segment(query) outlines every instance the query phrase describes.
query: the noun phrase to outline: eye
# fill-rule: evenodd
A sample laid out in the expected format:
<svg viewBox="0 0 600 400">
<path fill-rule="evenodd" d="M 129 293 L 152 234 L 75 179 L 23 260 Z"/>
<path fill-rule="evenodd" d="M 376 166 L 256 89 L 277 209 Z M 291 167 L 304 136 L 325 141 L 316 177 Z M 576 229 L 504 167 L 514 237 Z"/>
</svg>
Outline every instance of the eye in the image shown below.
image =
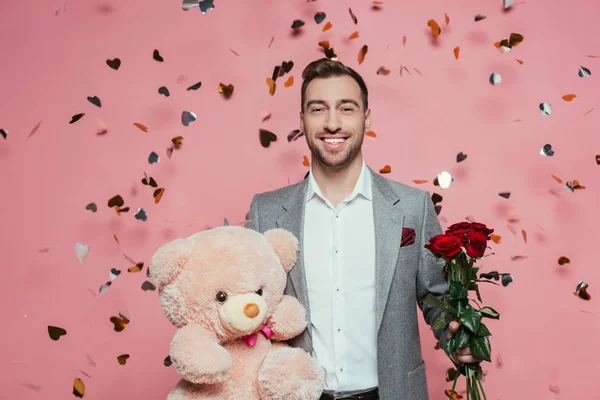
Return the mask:
<svg viewBox="0 0 600 400">
<path fill-rule="evenodd" d="M 261 288 L 257 290 L 256 293 L 257 294 L 260 296 L 262 296 L 263 292 L 262 288 Z"/>
<path fill-rule="evenodd" d="M 227 295 L 225 292 L 221 291 L 219 291 L 216 296 L 216 301 L 221 304 L 223 304 L 227 299 Z"/>
</svg>

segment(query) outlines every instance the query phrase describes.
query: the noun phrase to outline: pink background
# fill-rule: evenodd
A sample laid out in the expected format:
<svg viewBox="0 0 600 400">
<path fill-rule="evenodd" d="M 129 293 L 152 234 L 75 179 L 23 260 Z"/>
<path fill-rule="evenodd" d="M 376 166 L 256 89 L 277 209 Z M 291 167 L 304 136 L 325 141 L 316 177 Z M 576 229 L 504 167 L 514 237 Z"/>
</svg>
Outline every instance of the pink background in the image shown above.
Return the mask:
<svg viewBox="0 0 600 400">
<path fill-rule="evenodd" d="M 141 290 L 150 257 L 163 242 L 223 223 L 225 217 L 233 224 L 243 221 L 253 194 L 296 182 L 304 176 L 303 156 L 309 154 L 304 139 L 287 144 L 286 135 L 298 127 L 301 72 L 306 63 L 322 56 L 317 41 L 329 40 L 342 61 L 363 74 L 369 87 L 375 138 L 366 137 L 363 151 L 368 164 L 378 170 L 388 163 L 392 168 L 391 178 L 444 196 L 440 218 L 443 227 L 471 216 L 493 228 L 503 238 L 482 268 L 513 273 L 515 280 L 509 287 L 483 286 L 483 301 L 500 312 L 501 321 L 490 321 L 493 363 L 484 363 L 488 399 L 596 399 L 598 391 L 600 267 L 596 256 L 600 211 L 600 169 L 594 158 L 600 151 L 600 59 L 586 56 L 600 56 L 599 4 L 594 1 L 527 1 L 504 13 L 501 0 L 386 1 L 379 12 L 371 9 L 369 1 L 215 1 L 216 8 L 203 16 L 198 9 L 183 12 L 180 0 L 40 1 L 0 1 L 1 94 L 0 127 L 9 132 L 6 140 L 0 138 L 0 252 L 3 256 L 1 398 L 22 399 L 70 399 L 75 376 L 86 383 L 86 399 L 163 399 L 178 379 L 173 367 L 163 366 L 174 330 L 162 313 L 156 292 Z M 452 365 L 442 352 L 434 350 L 435 338 L 421 320 L 424 355 L 431 400 L 444 400 L 445 369 Z M 277 64 L 292 60 L 295 84 L 286 89 L 281 78 L 275 95 L 270 97 L 265 81 Z M 492 45 L 513 32 L 521 33 L 526 39 L 509 53 L 501 53 Z M 144 171 L 166 189 L 162 202 L 154 204 L 152 188 L 140 184 Z M 121 194 L 132 211 L 118 216 L 106 203 L 114 194 Z M 115 332 L 109 319 L 125 309 L 132 321 L 123 332 Z M 258 141 L 258 128 L 273 130 L 280 139 L 265 150 Z M 456 179 L 447 191 L 433 185 L 432 180 L 444 170 Z M 590 302 L 572 295 L 580 279 L 589 283 Z M 105 294 L 97 293 L 113 267 L 122 271 Z M 174 136 L 183 135 L 183 145 L 169 160 L 165 151 Z M 74 251 L 76 241 L 89 245 L 89 257 L 80 265 Z M 53 342 L 47 334 L 47 325 L 63 326 L 68 334 Z M 434 43 L 426 23 L 433 17 L 442 27 L 442 35 Z M 145 265 L 141 273 L 128 273 L 124 253 Z M 226 101 L 217 91 L 219 82 L 235 84 L 234 95 Z M 195 112 L 199 119 L 186 128 L 179 120 L 183 109 Z M 571 194 L 563 188 L 566 181 L 577 179 L 586 189 Z M 301 35 L 291 36 L 292 20 L 304 19 Z M 364 43 L 370 47 L 363 64 L 357 65 L 357 53 Z M 139 206 L 147 209 L 148 221 L 138 221 L 132 216 Z M 537 107 L 542 102 L 552 103 L 552 115 L 545 118 Z M 123 61 L 118 71 L 109 68 L 104 61 L 117 56 Z M 555 155 L 547 158 L 538 153 L 546 143 L 552 144 Z M 327 20 L 318 26 L 312 18 L 317 11 L 327 12 Z M 581 64 L 591 70 L 593 76 L 582 79 L 576 74 Z M 504 79 L 497 87 L 487 83 L 492 71 Z M 146 159 L 153 150 L 161 155 L 160 163 L 150 165 Z M 99 96 L 102 109 L 88 103 L 86 96 Z M 168 99 L 156 92 L 163 84 L 172 92 Z M 125 353 L 131 355 L 125 366 L 118 363 L 116 357 Z M 97 214 L 84 209 L 90 201 L 99 205 Z M 72 114 L 87 113 L 80 121 L 69 125 Z M 392 70 L 388 76 L 375 74 L 380 65 Z M 151 58 L 157 48 L 165 60 L 162 64 Z M 570 257 L 570 265 L 558 266 L 559 256 Z M 197 91 L 184 90 L 199 80 L 203 86 Z M 569 103 L 560 97 L 571 92 L 578 96 Z M 133 126 L 134 121 L 148 126 L 148 134 Z M 455 162 L 460 151 L 469 155 L 461 164 Z M 109 131 L 104 137 L 95 135 L 103 124 Z M 347 7 L 355 12 L 359 24 L 354 26 Z M 359 39 L 346 40 L 355 29 L 361 33 Z M 327 33 L 320 31 L 328 20 L 334 25 Z M 498 192 L 511 191 L 510 200 L 499 197 Z M 41 120 L 39 130 L 28 139 L 29 132 Z M 453 47 L 460 46 L 460 59 L 454 59 Z M 273 117 L 262 123 L 264 112 L 271 112 Z M 528 232 L 528 244 L 523 241 L 521 229 Z M 412 72 L 399 74 L 401 64 Z M 529 258 L 511 262 L 516 254 Z M 474 23 L 475 14 L 488 16 Z M 412 179 L 429 180 L 417 186 Z M 182 74 L 188 81 L 176 83 Z"/>
</svg>

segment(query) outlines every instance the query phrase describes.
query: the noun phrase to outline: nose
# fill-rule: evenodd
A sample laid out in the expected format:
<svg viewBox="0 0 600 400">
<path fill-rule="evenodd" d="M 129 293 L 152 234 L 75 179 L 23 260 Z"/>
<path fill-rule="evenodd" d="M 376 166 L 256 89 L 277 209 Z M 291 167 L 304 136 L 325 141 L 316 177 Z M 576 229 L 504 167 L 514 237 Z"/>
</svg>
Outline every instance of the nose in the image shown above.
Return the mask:
<svg viewBox="0 0 600 400">
<path fill-rule="evenodd" d="M 326 131 L 334 133 L 341 129 L 341 123 L 338 115 L 336 111 L 337 110 L 330 110 L 327 116 L 327 118 L 325 122 L 325 129 Z"/>
<path fill-rule="evenodd" d="M 244 308 L 244 313 L 247 317 L 252 318 L 256 317 L 259 313 L 259 307 L 254 303 L 248 303 Z"/>
</svg>

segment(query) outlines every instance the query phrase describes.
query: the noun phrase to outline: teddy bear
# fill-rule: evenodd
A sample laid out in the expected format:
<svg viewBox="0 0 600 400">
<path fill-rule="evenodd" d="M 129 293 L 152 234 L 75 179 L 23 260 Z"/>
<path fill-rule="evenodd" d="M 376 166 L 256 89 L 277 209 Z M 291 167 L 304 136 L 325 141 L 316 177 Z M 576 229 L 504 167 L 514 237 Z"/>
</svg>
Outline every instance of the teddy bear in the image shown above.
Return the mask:
<svg viewBox="0 0 600 400">
<path fill-rule="evenodd" d="M 170 345 L 170 358 L 177 372 L 182 378 L 169 394 L 167 400 L 209 399 L 213 400 L 262 399 L 310 400 L 320 398 L 324 387 L 324 372 L 306 351 L 291 347 L 283 342 L 300 334 L 307 326 L 306 310 L 296 298 L 283 294 L 289 272 L 296 263 L 299 247 L 297 238 L 289 231 L 278 228 L 261 233 L 244 227 L 227 225 L 202 231 L 186 238 L 177 238 L 161 246 L 152 257 L 149 267 L 149 274 L 157 287 L 161 306 L 167 318 L 177 329 Z"/>
</svg>

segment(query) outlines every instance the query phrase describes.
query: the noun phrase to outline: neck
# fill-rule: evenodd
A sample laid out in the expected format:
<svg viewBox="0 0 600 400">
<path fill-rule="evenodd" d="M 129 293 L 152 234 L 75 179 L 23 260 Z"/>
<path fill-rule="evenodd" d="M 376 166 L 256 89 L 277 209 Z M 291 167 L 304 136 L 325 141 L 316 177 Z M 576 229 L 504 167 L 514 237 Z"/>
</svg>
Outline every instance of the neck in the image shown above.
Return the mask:
<svg viewBox="0 0 600 400">
<path fill-rule="evenodd" d="M 319 163 L 313 155 L 312 160 L 312 174 L 323 194 L 327 199 L 335 205 L 352 193 L 361 172 L 363 162 L 362 153 L 360 153 L 347 165 L 340 168 L 332 168 Z"/>
</svg>

